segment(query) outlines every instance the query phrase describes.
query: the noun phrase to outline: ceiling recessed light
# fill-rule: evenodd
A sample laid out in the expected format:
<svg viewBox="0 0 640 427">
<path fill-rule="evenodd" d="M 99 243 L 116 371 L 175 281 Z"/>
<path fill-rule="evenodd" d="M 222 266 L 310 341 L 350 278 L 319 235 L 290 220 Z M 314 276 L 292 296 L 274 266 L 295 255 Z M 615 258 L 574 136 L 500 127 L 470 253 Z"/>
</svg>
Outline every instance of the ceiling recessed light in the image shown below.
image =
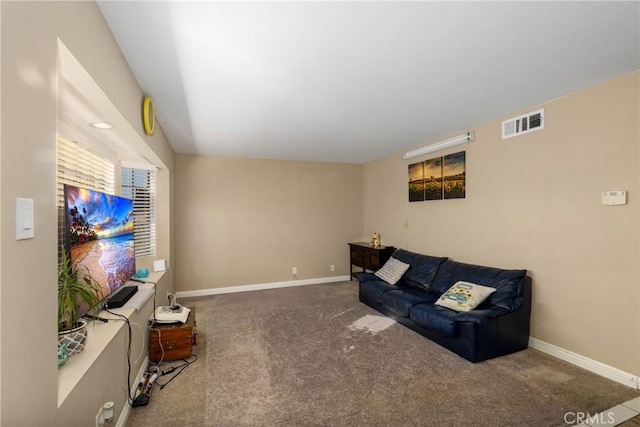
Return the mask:
<svg viewBox="0 0 640 427">
<path fill-rule="evenodd" d="M 94 123 L 90 123 L 90 127 L 91 126 L 98 129 L 112 129 L 113 127 L 114 126 L 110 123 L 106 122 L 98 122 Z"/>
</svg>

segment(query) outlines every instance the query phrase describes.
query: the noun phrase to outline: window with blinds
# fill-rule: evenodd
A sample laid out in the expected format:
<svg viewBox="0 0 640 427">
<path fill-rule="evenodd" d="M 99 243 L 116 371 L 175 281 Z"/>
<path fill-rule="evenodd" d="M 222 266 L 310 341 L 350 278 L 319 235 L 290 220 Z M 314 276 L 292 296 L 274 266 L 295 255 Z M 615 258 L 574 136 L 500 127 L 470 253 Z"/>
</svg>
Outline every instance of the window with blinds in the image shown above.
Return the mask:
<svg viewBox="0 0 640 427">
<path fill-rule="evenodd" d="M 115 164 L 111 161 L 94 153 L 75 142 L 59 136 L 57 148 L 57 185 L 58 231 L 59 245 L 63 244 L 65 233 L 64 190 L 64 184 L 91 189 L 110 194 L 115 194 Z M 132 199 L 134 210 L 135 249 L 136 257 L 155 256 L 156 251 L 155 196 L 155 170 L 150 170 L 128 167 L 121 167 L 121 196 Z"/>
<path fill-rule="evenodd" d="M 115 164 L 109 160 L 97 155 L 76 143 L 63 137 L 59 137 L 57 147 L 57 201 L 58 213 L 58 236 L 59 246 L 64 241 L 65 231 L 64 192 L 64 184 L 91 189 L 107 193 L 114 194 L 115 183 Z"/>
<path fill-rule="evenodd" d="M 121 196 L 133 199 L 135 242 L 135 249 L 136 257 L 151 256 L 155 256 L 156 250 L 156 243 L 155 238 L 156 234 L 155 211 L 155 171 L 128 167 L 121 167 Z"/>
</svg>

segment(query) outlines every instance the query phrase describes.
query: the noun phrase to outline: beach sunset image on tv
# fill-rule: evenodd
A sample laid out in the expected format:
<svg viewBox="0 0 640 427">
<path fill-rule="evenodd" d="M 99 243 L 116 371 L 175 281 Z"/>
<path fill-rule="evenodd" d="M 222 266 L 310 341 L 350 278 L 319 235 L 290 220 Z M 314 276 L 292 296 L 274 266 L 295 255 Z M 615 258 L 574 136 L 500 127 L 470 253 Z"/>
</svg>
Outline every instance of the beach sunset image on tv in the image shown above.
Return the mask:
<svg viewBox="0 0 640 427">
<path fill-rule="evenodd" d="M 134 275 L 136 271 L 135 264 L 133 208 L 133 202 L 129 199 L 92 190 L 65 185 L 65 201 L 71 264 L 73 269 L 80 269 L 81 273 L 87 270 L 101 286 L 102 292 L 101 297 L 105 297 L 114 291 Z"/>
</svg>

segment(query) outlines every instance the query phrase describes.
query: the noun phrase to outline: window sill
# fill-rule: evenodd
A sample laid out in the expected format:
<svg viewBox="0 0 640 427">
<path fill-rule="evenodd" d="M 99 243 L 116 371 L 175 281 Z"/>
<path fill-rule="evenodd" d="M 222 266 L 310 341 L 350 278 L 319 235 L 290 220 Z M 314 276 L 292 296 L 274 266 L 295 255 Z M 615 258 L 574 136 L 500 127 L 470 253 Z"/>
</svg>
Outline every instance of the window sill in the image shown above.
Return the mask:
<svg viewBox="0 0 640 427">
<path fill-rule="evenodd" d="M 58 369 L 58 407 L 61 407 L 73 390 L 92 367 L 105 349 L 125 326 L 125 322 L 117 316 L 101 311 L 99 316 L 108 319 L 113 319 L 106 323 L 99 321 L 89 321 L 87 342 L 82 352 L 68 359 L 64 365 Z M 165 272 L 151 273 L 146 280 L 153 283 L 138 284 L 139 291 L 122 307 L 111 311 L 129 318 L 143 307 L 154 296 L 154 284 L 160 280 Z"/>
</svg>

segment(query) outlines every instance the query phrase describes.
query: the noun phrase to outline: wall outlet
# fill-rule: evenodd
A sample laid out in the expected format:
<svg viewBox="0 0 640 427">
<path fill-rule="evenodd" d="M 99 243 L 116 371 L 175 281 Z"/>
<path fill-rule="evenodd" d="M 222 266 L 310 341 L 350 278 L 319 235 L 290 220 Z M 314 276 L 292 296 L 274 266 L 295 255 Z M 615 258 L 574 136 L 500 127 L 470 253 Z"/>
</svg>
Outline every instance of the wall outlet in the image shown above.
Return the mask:
<svg viewBox="0 0 640 427">
<path fill-rule="evenodd" d="M 330 266 L 330 271 L 333 272 L 335 271 L 335 266 L 336 265 L 332 264 Z"/>
<path fill-rule="evenodd" d="M 297 267 L 292 267 L 292 275 L 297 275 Z"/>
</svg>

